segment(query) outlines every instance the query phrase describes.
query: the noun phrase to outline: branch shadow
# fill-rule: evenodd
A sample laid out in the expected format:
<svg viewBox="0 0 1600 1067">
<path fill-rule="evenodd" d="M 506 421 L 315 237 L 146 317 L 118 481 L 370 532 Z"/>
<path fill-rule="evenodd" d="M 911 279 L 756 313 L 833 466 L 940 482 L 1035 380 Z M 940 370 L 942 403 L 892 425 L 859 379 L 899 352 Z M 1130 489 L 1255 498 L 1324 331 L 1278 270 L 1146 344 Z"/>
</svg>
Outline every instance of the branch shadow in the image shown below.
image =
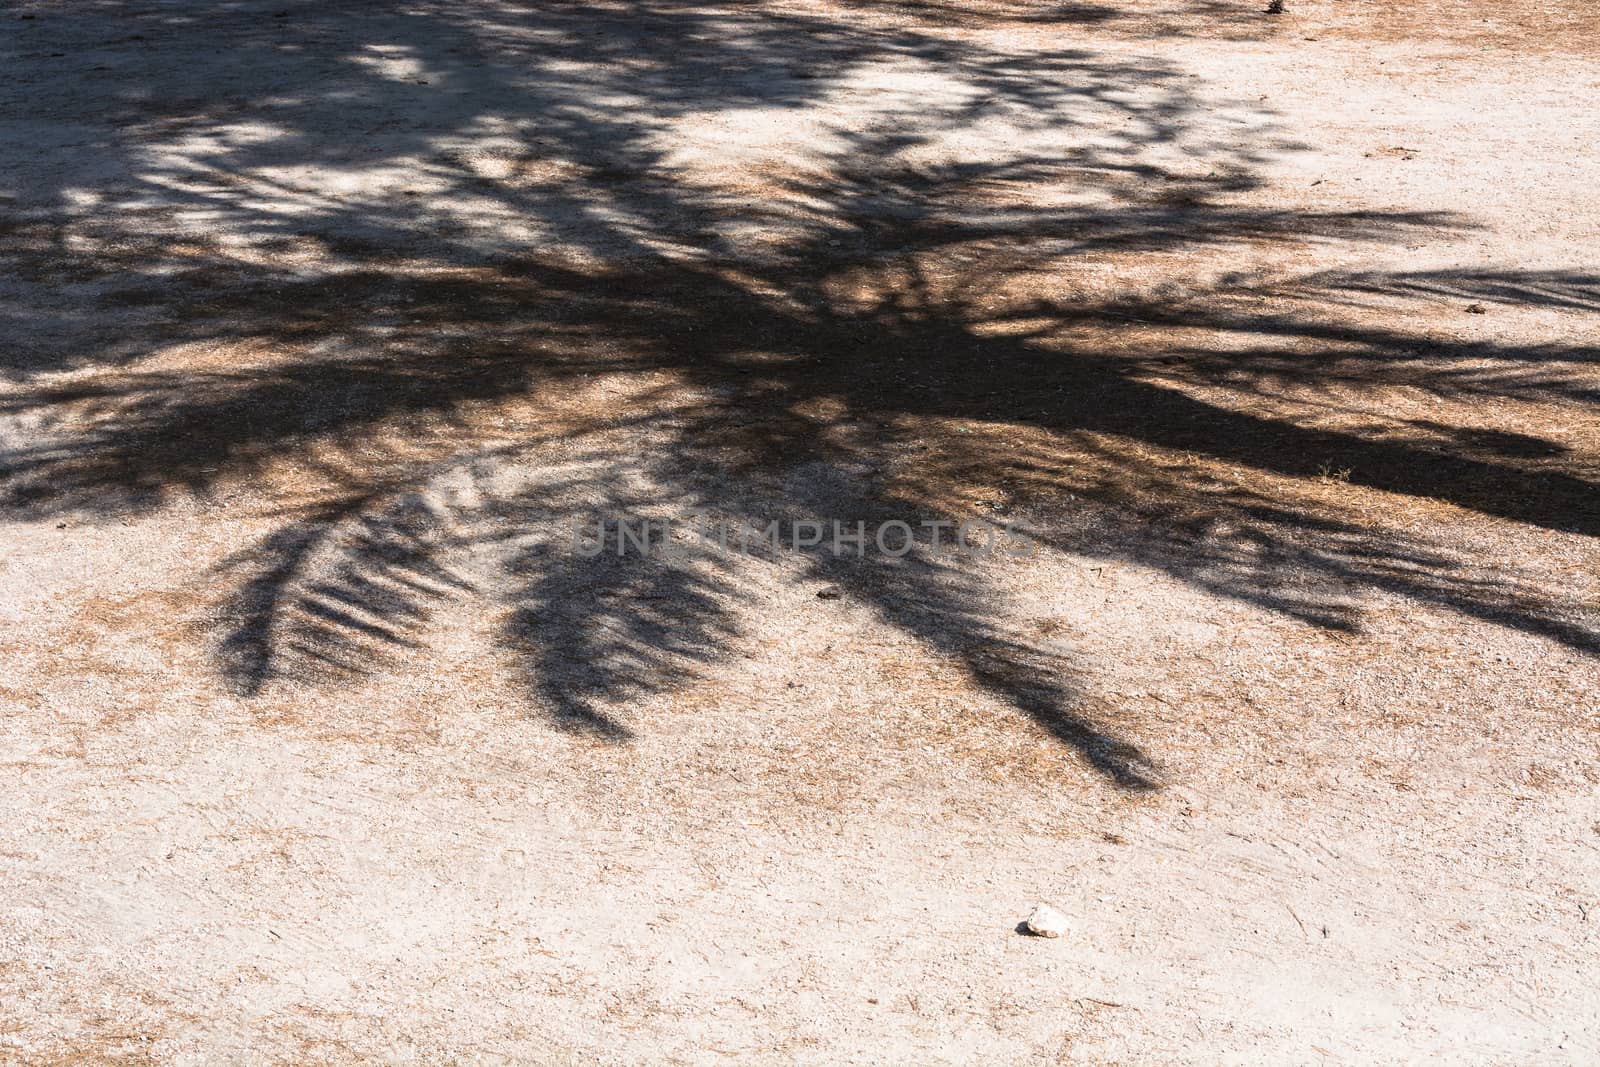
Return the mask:
<svg viewBox="0 0 1600 1067">
<path fill-rule="evenodd" d="M 71 168 L 31 172 L 6 207 L 2 324 L 29 339 L 2 350 L 0 505 L 11 520 L 148 511 L 239 486 L 280 511 L 283 525 L 217 572 L 233 589 L 218 642 L 218 669 L 246 696 L 278 683 L 339 685 L 422 643 L 437 607 L 469 597 L 499 612 L 501 645 L 526 665 L 530 697 L 565 727 L 625 742 L 629 703 L 680 686 L 739 642 L 741 567 L 761 565 L 828 583 L 944 656 L 1122 788 L 1157 788 L 1157 759 L 1099 723 L 1072 667 L 1006 629 L 987 577 L 918 540 L 901 559 L 813 552 L 762 561 L 558 552 L 550 531 L 600 512 L 711 511 L 749 524 L 965 518 L 949 502 L 973 484 L 1035 512 L 1070 500 L 1073 516 L 1034 531 L 1041 550 L 1121 559 L 1328 630 L 1360 630 L 1360 592 L 1379 590 L 1600 653 L 1595 620 L 1545 587 L 1482 567 L 1424 536 L 1360 517 L 1310 490 L 1338 470 L 1346 486 L 1584 538 L 1600 536 L 1600 487 L 1580 456 L 1538 434 L 1418 418 L 1378 429 L 1284 412 L 1269 402 L 1288 386 L 1334 410 L 1349 391 L 1394 389 L 1584 411 L 1596 401 L 1594 347 L 1453 342 L 1361 315 L 1361 301 L 1483 301 L 1585 314 L 1600 311 L 1595 277 L 1587 272 L 1307 273 L 1263 285 L 1194 279 L 1180 295 L 1087 284 L 1075 264 L 1256 253 L 1317 240 L 1385 244 L 1468 226 L 1451 215 L 1274 211 L 1251 202 L 1264 152 L 1293 147 L 1275 134 L 1220 148 L 1182 70 L 1081 48 L 1008 50 L 926 19 L 893 26 L 849 14 L 616 3 L 389 9 L 232 5 L 202 27 L 167 5 L 120 17 L 149 31 L 117 38 L 63 12 L 37 38 L 107 37 L 48 77 L 55 86 L 96 56 L 117 60 L 110 105 L 72 88 L 61 102 L 130 131 L 105 160 L 126 212 L 87 211 Z M 833 109 L 875 87 L 867 110 L 807 127 L 814 143 L 775 171 L 760 159 L 720 185 L 693 162 L 696 125 Z M 375 183 L 342 198 L 292 176 L 290 164 L 358 168 Z M 204 36 L 250 89 L 223 76 L 222 61 L 162 65 L 162 54 L 193 56 Z M 1095 22 L 1094 5 L 1055 5 L 1056 17 Z M 969 149 L 999 124 L 1004 149 Z M 593 389 L 618 383 L 620 400 L 590 403 Z M 1203 171 L 1185 162 L 1185 146 L 1209 153 Z"/>
</svg>

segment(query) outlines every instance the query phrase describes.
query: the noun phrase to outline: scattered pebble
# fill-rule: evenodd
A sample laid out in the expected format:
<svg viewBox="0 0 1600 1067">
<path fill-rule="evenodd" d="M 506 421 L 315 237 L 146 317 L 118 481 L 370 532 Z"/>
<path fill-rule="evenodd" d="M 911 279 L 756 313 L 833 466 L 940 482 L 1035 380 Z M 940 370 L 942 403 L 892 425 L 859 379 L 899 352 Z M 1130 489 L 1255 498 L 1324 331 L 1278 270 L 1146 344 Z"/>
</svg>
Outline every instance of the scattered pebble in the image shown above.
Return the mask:
<svg viewBox="0 0 1600 1067">
<path fill-rule="evenodd" d="M 1058 938 L 1067 931 L 1067 920 L 1064 914 L 1047 904 L 1041 902 L 1036 904 L 1024 924 L 1027 932 L 1035 936 L 1050 938 Z"/>
</svg>

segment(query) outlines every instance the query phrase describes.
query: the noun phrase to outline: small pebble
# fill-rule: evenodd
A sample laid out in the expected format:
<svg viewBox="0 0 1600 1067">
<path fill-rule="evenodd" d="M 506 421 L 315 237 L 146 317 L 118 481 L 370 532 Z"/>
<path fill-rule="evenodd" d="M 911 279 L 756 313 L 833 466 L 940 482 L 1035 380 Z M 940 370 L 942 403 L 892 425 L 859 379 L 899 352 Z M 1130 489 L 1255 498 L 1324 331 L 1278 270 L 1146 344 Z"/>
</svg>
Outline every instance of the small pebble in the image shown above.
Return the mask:
<svg viewBox="0 0 1600 1067">
<path fill-rule="evenodd" d="M 1058 938 L 1067 931 L 1067 920 L 1064 914 L 1047 904 L 1041 902 L 1037 904 L 1025 922 L 1025 926 L 1028 932 L 1035 936 L 1050 938 Z"/>
</svg>

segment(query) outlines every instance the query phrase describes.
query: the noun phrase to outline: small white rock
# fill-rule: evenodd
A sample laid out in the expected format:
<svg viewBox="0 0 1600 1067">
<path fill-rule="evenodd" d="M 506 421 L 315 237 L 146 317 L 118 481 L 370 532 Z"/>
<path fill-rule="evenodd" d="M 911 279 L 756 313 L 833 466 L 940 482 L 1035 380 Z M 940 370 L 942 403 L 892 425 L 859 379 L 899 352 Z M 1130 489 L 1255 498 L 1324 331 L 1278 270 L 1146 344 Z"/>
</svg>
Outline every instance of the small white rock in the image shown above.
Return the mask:
<svg viewBox="0 0 1600 1067">
<path fill-rule="evenodd" d="M 1063 913 L 1047 904 L 1040 902 L 1035 907 L 1025 922 L 1028 932 L 1034 935 L 1049 938 L 1058 938 L 1067 931 L 1067 918 Z"/>
</svg>

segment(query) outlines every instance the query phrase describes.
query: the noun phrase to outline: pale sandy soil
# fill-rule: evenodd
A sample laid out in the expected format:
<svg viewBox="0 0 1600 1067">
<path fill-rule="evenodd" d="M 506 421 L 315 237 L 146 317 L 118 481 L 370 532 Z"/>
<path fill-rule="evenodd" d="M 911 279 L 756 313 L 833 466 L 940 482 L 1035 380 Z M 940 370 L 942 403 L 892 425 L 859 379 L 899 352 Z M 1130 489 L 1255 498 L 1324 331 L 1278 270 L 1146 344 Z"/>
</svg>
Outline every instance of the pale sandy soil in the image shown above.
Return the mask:
<svg viewBox="0 0 1600 1067">
<path fill-rule="evenodd" d="M 178 3 L 13 3 L 0 16 L 0 1058 L 19 1063 L 1600 1063 L 1600 733 L 1600 156 L 1600 21 L 1580 3 L 1296 0 L 1276 19 L 1227 0 L 1141 4 Z M 601 510 L 674 517 L 699 510 L 757 520 L 1005 518 L 1031 531 L 1031 556 L 836 559 L 821 553 L 586 563 L 563 545 L 564 522 Z M 1074 923 L 1062 940 L 1023 937 L 1015 927 L 1043 899 Z"/>
</svg>

